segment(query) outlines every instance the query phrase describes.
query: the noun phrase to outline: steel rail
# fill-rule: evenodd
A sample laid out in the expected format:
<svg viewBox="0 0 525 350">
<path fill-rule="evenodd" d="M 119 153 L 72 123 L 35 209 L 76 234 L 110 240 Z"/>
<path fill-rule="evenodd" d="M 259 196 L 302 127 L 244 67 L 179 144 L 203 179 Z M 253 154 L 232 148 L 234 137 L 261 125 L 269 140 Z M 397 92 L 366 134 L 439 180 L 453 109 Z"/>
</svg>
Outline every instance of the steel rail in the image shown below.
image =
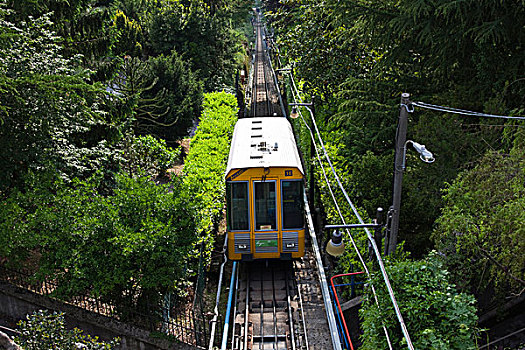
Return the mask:
<svg viewBox="0 0 525 350">
<path fill-rule="evenodd" d="M 277 322 L 277 311 L 276 307 L 277 299 L 275 293 L 276 286 L 275 285 L 275 272 L 273 268 L 272 270 L 272 299 L 273 297 L 272 306 L 273 320 L 274 320 L 273 324 L 274 336 L 274 348 L 275 350 L 278 345 L 278 341 Z"/>
<path fill-rule="evenodd" d="M 264 299 L 263 282 L 262 275 L 260 280 L 261 286 L 260 292 L 261 296 L 260 303 L 260 335 L 259 350 L 263 350 L 264 329 Z"/>
<path fill-rule="evenodd" d="M 220 301 L 221 289 L 224 271 L 224 267 L 228 260 L 226 252 L 227 250 L 227 246 L 228 238 L 226 234 L 225 241 L 223 247 L 223 252 L 224 260 L 220 268 L 220 272 L 218 286 L 216 296 L 216 303 L 214 309 L 214 314 L 213 318 L 211 322 L 211 328 L 209 346 L 208 350 L 213 350 L 214 341 L 217 323 L 219 315 L 219 311 L 218 309 Z"/>
<path fill-rule="evenodd" d="M 249 270 L 247 271 L 246 282 L 245 304 L 245 318 L 244 335 L 243 350 L 247 350 L 248 348 L 248 342 L 249 320 L 249 312 L 250 290 L 250 276 L 251 274 Z"/>
<path fill-rule="evenodd" d="M 285 270 L 285 284 L 287 300 L 288 318 L 289 325 L 292 350 L 296 350 L 295 337 L 295 336 L 292 311 L 291 301 L 290 290 L 289 281 L 288 270 Z"/>
<path fill-rule="evenodd" d="M 306 349 L 304 350 L 309 350 L 309 344 L 307 334 L 306 323 L 304 315 L 303 301 L 302 297 L 301 290 L 300 288 L 297 288 L 299 300 L 299 307 L 301 314 L 302 321 L 304 334 L 304 338 Z M 295 267 L 295 263 L 294 261 L 294 265 Z"/>
<path fill-rule="evenodd" d="M 235 296 L 233 314 L 235 318 L 237 314 L 238 297 L 239 291 L 239 279 L 240 271 L 241 267 L 239 262 L 239 267 L 237 271 L 235 286 Z M 235 336 L 235 323 L 232 328 L 231 339 L 231 349 L 234 349 L 234 346 L 236 339 L 238 343 L 238 340 Z"/>
</svg>

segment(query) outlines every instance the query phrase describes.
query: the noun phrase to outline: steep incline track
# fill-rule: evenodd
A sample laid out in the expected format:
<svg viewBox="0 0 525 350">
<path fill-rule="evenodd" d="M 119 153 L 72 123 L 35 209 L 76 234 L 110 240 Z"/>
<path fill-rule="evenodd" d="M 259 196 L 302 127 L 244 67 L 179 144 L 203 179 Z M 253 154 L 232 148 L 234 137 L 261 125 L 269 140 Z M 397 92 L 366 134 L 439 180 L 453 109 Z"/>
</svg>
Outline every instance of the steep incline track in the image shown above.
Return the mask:
<svg viewBox="0 0 525 350">
<path fill-rule="evenodd" d="M 306 341 L 304 335 L 304 326 L 301 315 L 296 311 L 302 308 L 296 283 L 293 263 L 289 261 L 258 261 L 242 264 L 237 293 L 237 302 L 232 349 L 238 350 L 257 349 L 307 349 Z"/>
<path fill-rule="evenodd" d="M 253 77 L 251 91 L 252 98 L 249 111 L 248 116 L 253 117 L 283 116 L 280 106 L 278 90 L 276 86 L 268 55 L 268 49 L 266 41 L 266 32 L 264 24 L 260 21 L 260 15 L 257 15 L 254 25 L 256 33 L 256 39 L 253 66 Z"/>
</svg>

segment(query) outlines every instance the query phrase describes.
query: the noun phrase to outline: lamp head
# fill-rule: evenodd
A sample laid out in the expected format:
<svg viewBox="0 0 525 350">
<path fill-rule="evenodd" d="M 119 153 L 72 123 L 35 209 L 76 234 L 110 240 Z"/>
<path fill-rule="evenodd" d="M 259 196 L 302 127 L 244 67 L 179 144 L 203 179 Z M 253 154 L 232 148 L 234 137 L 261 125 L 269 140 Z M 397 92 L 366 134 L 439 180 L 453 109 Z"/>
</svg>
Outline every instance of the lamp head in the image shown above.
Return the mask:
<svg viewBox="0 0 525 350">
<path fill-rule="evenodd" d="M 292 109 L 290 116 L 293 120 L 294 119 L 298 118 L 299 114 L 298 116 L 297 106 L 293 106 Z"/>
<path fill-rule="evenodd" d="M 336 231 L 333 231 L 332 236 L 326 247 L 326 252 L 330 255 L 335 257 L 339 256 L 343 254 L 345 248 L 344 243 L 342 240 L 342 235 L 338 230 L 334 230 Z"/>
<path fill-rule="evenodd" d="M 420 159 L 425 162 L 427 163 L 431 163 L 435 161 L 435 159 L 432 153 L 426 149 L 425 145 L 420 144 L 416 142 L 413 141 L 411 142 L 414 148 L 420 155 Z"/>
</svg>

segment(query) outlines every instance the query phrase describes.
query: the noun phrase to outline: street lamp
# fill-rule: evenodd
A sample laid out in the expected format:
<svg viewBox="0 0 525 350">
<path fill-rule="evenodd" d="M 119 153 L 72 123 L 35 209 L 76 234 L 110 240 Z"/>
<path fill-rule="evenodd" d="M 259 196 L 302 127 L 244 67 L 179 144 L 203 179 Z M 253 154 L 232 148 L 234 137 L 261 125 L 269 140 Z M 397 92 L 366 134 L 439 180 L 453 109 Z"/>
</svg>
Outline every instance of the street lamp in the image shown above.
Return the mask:
<svg viewBox="0 0 525 350">
<path fill-rule="evenodd" d="M 326 250 L 327 253 L 332 256 L 337 257 L 343 254 L 345 247 L 344 243 L 342 239 L 342 235 L 340 231 L 336 229 L 336 230 L 333 231 L 330 241 L 327 243 Z"/>
<path fill-rule="evenodd" d="M 408 121 L 408 113 L 413 111 L 408 93 L 402 93 L 399 118 L 396 139 L 396 144 L 394 170 L 393 203 L 389 209 L 387 217 L 390 221 L 390 225 L 387 229 L 387 238 L 385 241 L 385 250 L 386 254 L 390 255 L 395 252 L 397 241 L 399 225 L 399 221 L 401 198 L 402 180 L 405 167 L 406 157 L 406 150 L 408 143 L 412 144 L 413 148 L 419 153 L 421 160 L 427 163 L 431 163 L 435 161 L 433 154 L 426 149 L 425 145 L 420 144 L 411 140 L 406 140 L 407 127 Z"/>
<path fill-rule="evenodd" d="M 428 163 L 432 163 L 436 160 L 435 159 L 432 153 L 426 149 L 425 145 L 423 145 L 411 140 L 407 140 L 403 148 L 404 152 L 403 157 L 403 162 L 402 166 L 403 170 L 405 169 L 406 157 L 406 149 L 408 144 L 411 143 L 414 149 L 420 154 L 420 158 L 423 162 Z"/>
<path fill-rule="evenodd" d="M 298 118 L 299 116 L 297 109 L 297 107 L 295 106 L 293 106 L 290 115 L 291 118 L 294 119 Z"/>
<path fill-rule="evenodd" d="M 373 223 L 347 224 L 326 225 L 323 229 L 325 231 L 333 230 L 331 238 L 326 247 L 326 252 L 330 255 L 336 257 L 342 255 L 344 251 L 345 247 L 344 243 L 342 239 L 342 234 L 340 230 L 347 229 L 375 229 L 375 236 L 373 238 L 377 245 L 380 246 L 381 235 L 381 231 L 383 227 L 383 208 L 377 208 L 376 219 L 373 220 Z"/>
</svg>

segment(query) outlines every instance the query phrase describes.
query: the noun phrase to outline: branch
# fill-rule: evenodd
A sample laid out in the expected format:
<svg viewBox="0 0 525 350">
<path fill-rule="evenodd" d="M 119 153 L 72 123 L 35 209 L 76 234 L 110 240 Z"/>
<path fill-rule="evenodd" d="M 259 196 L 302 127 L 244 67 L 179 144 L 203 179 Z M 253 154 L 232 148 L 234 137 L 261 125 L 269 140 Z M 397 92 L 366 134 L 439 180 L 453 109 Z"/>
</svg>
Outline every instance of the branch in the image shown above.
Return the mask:
<svg viewBox="0 0 525 350">
<path fill-rule="evenodd" d="M 503 265 L 499 262 L 485 249 L 480 246 L 476 243 L 476 245 L 483 254 L 484 255 L 491 261 L 497 265 L 505 274 L 519 283 L 525 286 L 525 281 L 519 278 L 514 276 L 509 270 L 509 268 Z"/>
</svg>

